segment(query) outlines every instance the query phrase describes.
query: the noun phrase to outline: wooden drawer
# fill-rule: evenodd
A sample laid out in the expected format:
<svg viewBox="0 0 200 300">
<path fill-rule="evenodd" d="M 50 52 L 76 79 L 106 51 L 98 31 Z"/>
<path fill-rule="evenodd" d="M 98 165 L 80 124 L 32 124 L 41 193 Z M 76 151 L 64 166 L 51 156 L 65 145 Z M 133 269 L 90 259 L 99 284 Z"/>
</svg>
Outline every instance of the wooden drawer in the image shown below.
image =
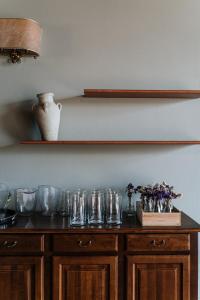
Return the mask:
<svg viewBox="0 0 200 300">
<path fill-rule="evenodd" d="M 117 251 L 118 249 L 118 236 L 113 234 L 94 234 L 96 235 L 90 234 L 62 234 L 60 235 L 54 235 L 53 238 L 53 251 L 62 252 L 102 252 Z"/>
<path fill-rule="evenodd" d="M 129 234 L 131 235 L 127 235 L 127 250 L 130 251 L 185 251 L 190 250 L 190 238 L 189 234 Z"/>
<path fill-rule="evenodd" d="M 29 235 L 15 234 L 1 234 L 0 237 L 0 253 L 6 253 L 31 252 L 40 252 L 44 251 L 44 236 L 42 235 L 35 235 L 27 234 Z"/>
</svg>

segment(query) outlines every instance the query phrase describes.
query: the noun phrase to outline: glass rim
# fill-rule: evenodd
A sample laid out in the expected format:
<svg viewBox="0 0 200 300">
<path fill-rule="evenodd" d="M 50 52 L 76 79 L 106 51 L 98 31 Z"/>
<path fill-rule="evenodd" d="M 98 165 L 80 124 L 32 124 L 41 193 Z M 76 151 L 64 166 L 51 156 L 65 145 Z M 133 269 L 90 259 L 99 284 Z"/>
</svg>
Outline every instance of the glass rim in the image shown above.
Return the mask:
<svg viewBox="0 0 200 300">
<path fill-rule="evenodd" d="M 20 191 L 21 191 L 25 194 L 32 194 L 37 192 L 39 190 L 35 188 L 17 188 L 16 190 L 15 188 L 15 192 Z M 30 189 L 31 190 L 32 189 L 32 191 L 26 191 L 24 190 L 29 190 Z"/>
</svg>

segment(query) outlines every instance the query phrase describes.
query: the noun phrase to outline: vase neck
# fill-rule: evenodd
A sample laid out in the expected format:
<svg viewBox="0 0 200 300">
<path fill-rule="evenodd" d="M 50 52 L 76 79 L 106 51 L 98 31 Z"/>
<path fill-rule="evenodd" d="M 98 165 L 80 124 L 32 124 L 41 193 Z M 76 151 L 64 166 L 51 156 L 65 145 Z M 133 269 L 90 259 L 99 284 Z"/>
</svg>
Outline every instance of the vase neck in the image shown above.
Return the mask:
<svg viewBox="0 0 200 300">
<path fill-rule="evenodd" d="M 47 103 L 53 103 L 54 101 L 54 94 L 52 93 L 41 93 L 43 94 L 39 94 L 37 95 L 39 102 L 40 103 L 42 104 Z"/>
</svg>

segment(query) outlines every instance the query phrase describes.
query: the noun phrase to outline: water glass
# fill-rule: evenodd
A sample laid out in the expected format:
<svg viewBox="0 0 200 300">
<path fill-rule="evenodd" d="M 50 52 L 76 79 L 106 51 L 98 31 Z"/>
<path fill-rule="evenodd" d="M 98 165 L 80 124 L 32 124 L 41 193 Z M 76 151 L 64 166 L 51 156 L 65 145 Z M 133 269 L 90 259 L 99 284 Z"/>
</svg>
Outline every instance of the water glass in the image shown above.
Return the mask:
<svg viewBox="0 0 200 300">
<path fill-rule="evenodd" d="M 8 186 L 4 183 L 0 183 L 0 209 L 2 209 L 6 207 L 7 202 L 8 198 L 9 190 Z"/>
<path fill-rule="evenodd" d="M 60 215 L 64 217 L 65 216 L 69 216 L 70 214 L 70 200 L 71 194 L 69 190 L 65 190 L 67 191 L 63 191 L 62 194 L 59 205 L 58 212 Z"/>
<path fill-rule="evenodd" d="M 88 198 L 88 223 L 92 225 L 99 225 L 104 223 L 104 193 L 98 190 L 93 190 L 90 194 Z"/>
<path fill-rule="evenodd" d="M 70 209 L 70 225 L 73 226 L 82 226 L 86 224 L 86 220 L 87 202 L 86 193 L 87 192 L 78 190 L 73 193 L 71 198 L 70 201 L 71 202 Z"/>
<path fill-rule="evenodd" d="M 47 216 L 52 216 L 57 213 L 56 212 L 59 200 L 60 200 L 60 190 L 57 188 L 52 186 L 46 185 L 42 185 L 38 187 L 38 197 L 40 202 L 41 212 L 42 210 L 42 215 Z"/>
<path fill-rule="evenodd" d="M 36 189 L 26 188 L 19 188 L 15 190 L 16 209 L 21 215 L 29 216 L 35 211 L 36 205 Z"/>
<path fill-rule="evenodd" d="M 122 223 L 122 197 L 120 193 L 109 189 L 106 193 L 106 223 L 110 225 L 118 225 Z"/>
</svg>

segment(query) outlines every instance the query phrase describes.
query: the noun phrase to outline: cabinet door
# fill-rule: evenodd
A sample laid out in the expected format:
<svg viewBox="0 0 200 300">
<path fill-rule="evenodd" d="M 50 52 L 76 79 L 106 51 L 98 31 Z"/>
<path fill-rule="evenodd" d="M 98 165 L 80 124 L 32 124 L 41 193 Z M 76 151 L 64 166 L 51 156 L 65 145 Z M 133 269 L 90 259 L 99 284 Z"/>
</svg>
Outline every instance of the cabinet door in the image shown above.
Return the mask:
<svg viewBox="0 0 200 300">
<path fill-rule="evenodd" d="M 118 284 L 117 263 L 117 257 L 109 256 L 94 256 L 86 257 L 54 257 L 53 271 L 54 281 L 54 300 L 117 300 L 118 289 L 117 288 Z"/>
<path fill-rule="evenodd" d="M 128 256 L 128 288 L 127 286 L 128 294 L 128 300 L 186 300 L 190 300 L 190 257 L 187 255 L 176 255 L 166 256 L 162 255 L 152 256 Z"/>
<path fill-rule="evenodd" d="M 0 299 L 5 300 L 43 300 L 43 259 L 39 257 L 0 257 Z"/>
</svg>

